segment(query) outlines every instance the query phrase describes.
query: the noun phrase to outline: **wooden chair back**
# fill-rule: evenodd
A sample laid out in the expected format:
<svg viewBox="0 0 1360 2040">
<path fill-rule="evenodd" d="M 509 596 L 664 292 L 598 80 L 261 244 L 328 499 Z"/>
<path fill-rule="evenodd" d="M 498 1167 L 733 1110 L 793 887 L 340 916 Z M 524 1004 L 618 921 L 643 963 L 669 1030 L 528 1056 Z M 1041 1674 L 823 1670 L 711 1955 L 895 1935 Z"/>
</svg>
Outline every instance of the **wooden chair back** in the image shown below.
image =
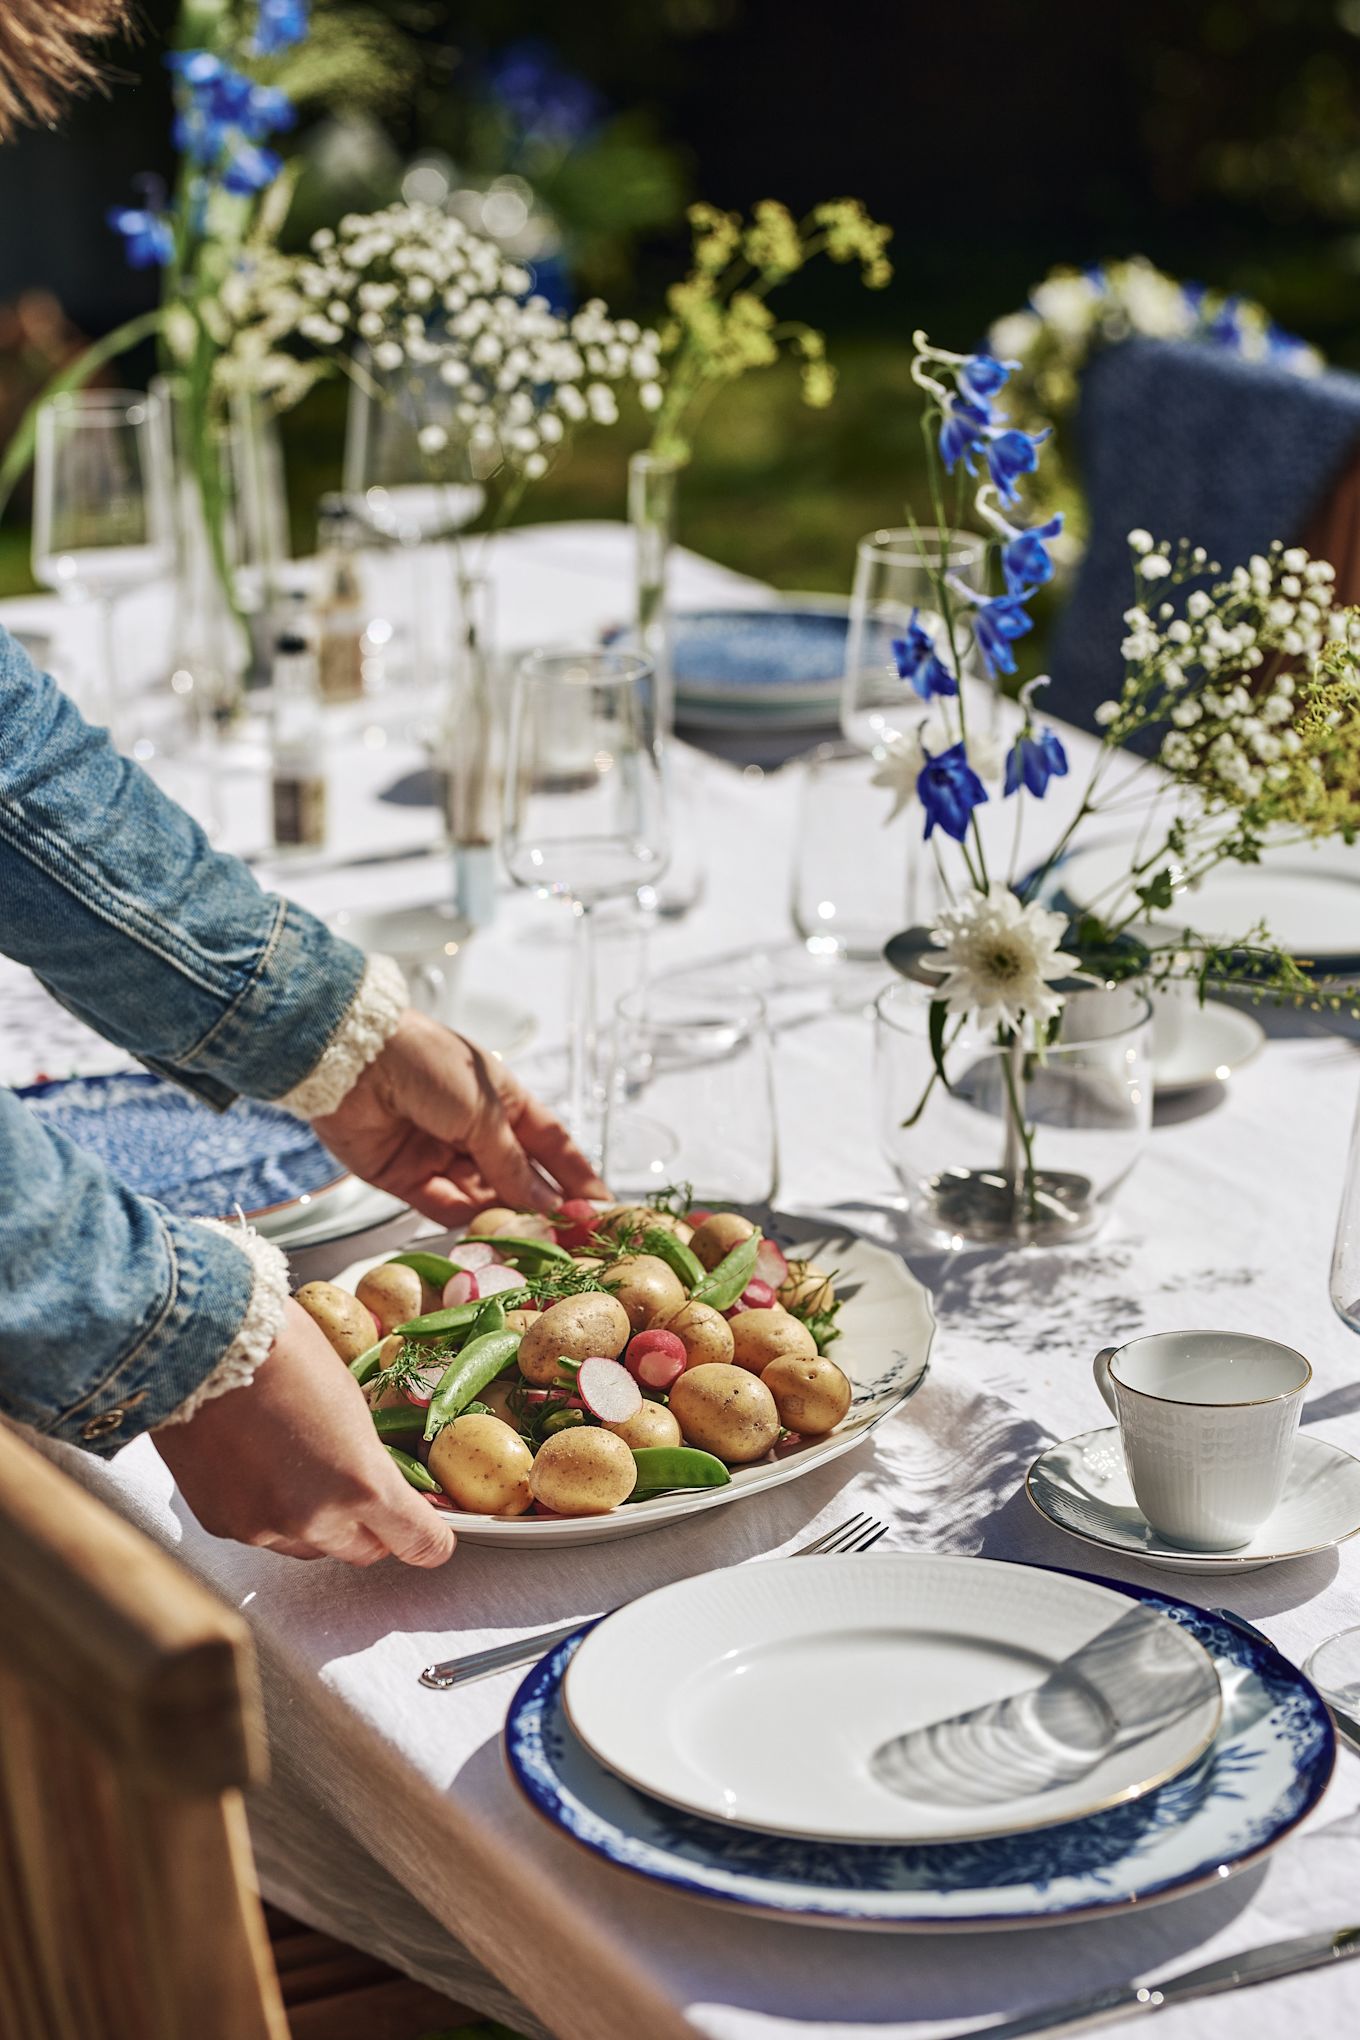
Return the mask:
<svg viewBox="0 0 1360 2040">
<path fill-rule="evenodd" d="M 241 1791 L 264 1776 L 265 1750 L 252 1644 L 244 1623 L 161 1550 L 0 1423 L 0 2037 L 17 2040 L 287 2040 L 287 2028 L 253 1873 Z"/>
</svg>

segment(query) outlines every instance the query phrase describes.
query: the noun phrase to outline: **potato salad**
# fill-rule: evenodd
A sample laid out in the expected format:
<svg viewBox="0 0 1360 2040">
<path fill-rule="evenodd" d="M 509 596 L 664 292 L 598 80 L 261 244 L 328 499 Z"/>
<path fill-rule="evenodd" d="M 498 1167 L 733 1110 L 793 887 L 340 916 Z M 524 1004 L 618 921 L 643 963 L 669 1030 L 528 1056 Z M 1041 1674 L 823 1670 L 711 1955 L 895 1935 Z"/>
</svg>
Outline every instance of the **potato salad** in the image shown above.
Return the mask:
<svg viewBox="0 0 1360 2040">
<path fill-rule="evenodd" d="M 448 1255 L 411 1250 L 367 1271 L 352 1294 L 330 1283 L 310 1282 L 297 1295 L 362 1385 L 379 1434 L 407 1480 L 440 1508 L 494 1517 L 598 1515 L 658 1494 L 726 1485 L 732 1471 L 832 1432 L 850 1409 L 851 1383 L 826 1352 L 838 1335 L 835 1272 L 793 1260 L 739 1211 L 694 1209 L 686 1192 L 667 1192 L 650 1204 L 603 1207 L 572 1199 L 548 1219 L 497 1208 L 480 1215 Z"/>
</svg>

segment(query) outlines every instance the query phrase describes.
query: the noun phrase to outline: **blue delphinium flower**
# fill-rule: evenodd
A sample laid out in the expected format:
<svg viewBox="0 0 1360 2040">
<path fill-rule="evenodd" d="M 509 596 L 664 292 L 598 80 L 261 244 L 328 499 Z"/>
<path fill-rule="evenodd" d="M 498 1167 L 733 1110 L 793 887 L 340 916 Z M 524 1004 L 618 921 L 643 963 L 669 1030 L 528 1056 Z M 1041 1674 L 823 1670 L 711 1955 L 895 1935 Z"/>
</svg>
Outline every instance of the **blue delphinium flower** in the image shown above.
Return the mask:
<svg viewBox="0 0 1360 2040">
<path fill-rule="evenodd" d="M 165 212 L 165 186 L 163 180 L 148 172 L 133 180 L 142 201 L 138 204 L 112 208 L 106 215 L 107 223 L 124 237 L 126 257 L 130 267 L 137 269 L 163 266 L 171 260 L 174 244 L 173 227 Z"/>
<path fill-rule="evenodd" d="M 545 141 L 561 148 L 577 145 L 587 139 L 602 115 L 604 102 L 589 83 L 561 66 L 547 42 L 533 37 L 508 46 L 491 64 L 489 74 L 493 93 L 524 138 Z"/>
<path fill-rule="evenodd" d="M 221 172 L 221 188 L 234 195 L 249 196 L 267 188 L 282 170 L 282 159 L 273 151 L 244 139 L 235 145 Z"/>
<path fill-rule="evenodd" d="M 266 56 L 278 54 L 304 40 L 308 32 L 310 0 L 259 0 L 256 30 L 250 47 L 253 55 Z"/>
<path fill-rule="evenodd" d="M 951 576 L 949 584 L 955 593 L 973 608 L 973 624 L 975 636 L 992 677 L 1015 672 L 1016 668 L 1010 645 L 1012 641 L 1028 633 L 1034 625 L 1022 604 L 1026 590 L 990 598 L 980 596 L 955 576 Z"/>
<path fill-rule="evenodd" d="M 1048 582 L 1054 574 L 1054 564 L 1046 542 L 1058 536 L 1063 528 L 1063 515 L 1058 513 L 1044 523 L 1024 530 L 1008 527 L 1010 535 L 1002 548 L 1000 557 L 1007 590 L 1012 595 L 1021 596 Z"/>
<path fill-rule="evenodd" d="M 1035 471 L 1038 464 L 1038 448 L 1050 434 L 1050 427 L 1036 434 L 1029 434 L 1014 426 L 987 433 L 986 458 L 990 474 L 1001 500 L 1011 506 L 1019 500 L 1016 482 L 1021 475 Z"/>
<path fill-rule="evenodd" d="M 174 129 L 175 146 L 204 168 L 214 169 L 243 142 L 255 145 L 293 124 L 297 116 L 292 103 L 280 89 L 258 84 L 207 50 L 172 52 L 165 61 L 182 82 L 183 94 L 177 111 Z M 228 189 L 245 190 L 263 188 L 255 180 L 269 161 L 278 162 L 269 152 L 255 149 Z"/>
<path fill-rule="evenodd" d="M 1043 798 L 1050 778 L 1065 776 L 1069 770 L 1066 752 L 1055 731 L 1049 727 L 1037 732 L 1028 726 L 1019 736 L 1007 757 L 1004 788 L 1005 797 L 1014 794 L 1022 784 L 1036 798 Z"/>
<path fill-rule="evenodd" d="M 961 741 L 934 757 L 926 752 L 926 762 L 917 778 L 917 793 L 927 817 L 924 834 L 928 840 L 937 825 L 954 840 L 962 842 L 966 835 L 973 809 L 988 800 L 986 788 L 968 762 L 965 745 Z"/>
<path fill-rule="evenodd" d="M 959 366 L 957 376 L 958 386 L 967 398 L 981 406 L 986 406 L 1007 381 L 1015 363 L 1000 361 L 984 352 L 969 357 Z"/>
<path fill-rule="evenodd" d="M 946 469 L 952 473 L 961 458 L 970 476 L 977 472 L 972 456 L 974 451 L 983 441 L 990 423 L 990 413 L 987 407 L 962 398 L 952 397 L 943 400 L 939 442 L 940 455 Z"/>
<path fill-rule="evenodd" d="M 957 695 L 957 679 L 938 657 L 931 634 L 918 623 L 919 610 L 914 608 L 905 636 L 890 641 L 899 677 L 909 681 L 922 698 Z"/>
</svg>

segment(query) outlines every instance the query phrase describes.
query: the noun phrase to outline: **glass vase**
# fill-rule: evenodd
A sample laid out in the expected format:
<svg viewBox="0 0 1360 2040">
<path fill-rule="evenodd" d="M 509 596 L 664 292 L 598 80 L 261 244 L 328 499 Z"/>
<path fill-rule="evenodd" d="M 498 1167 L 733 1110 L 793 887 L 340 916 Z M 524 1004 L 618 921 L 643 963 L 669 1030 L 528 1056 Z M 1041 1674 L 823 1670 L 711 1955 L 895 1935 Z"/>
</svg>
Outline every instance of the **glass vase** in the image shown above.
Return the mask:
<svg viewBox="0 0 1360 2040">
<path fill-rule="evenodd" d="M 241 394 L 232 398 L 224 414 L 208 416 L 191 401 L 183 378 L 168 376 L 155 381 L 170 420 L 177 533 L 177 551 L 171 669 L 173 690 L 183 698 L 198 732 L 228 728 L 238 717 L 244 693 L 268 685 L 272 656 L 271 629 L 282 563 L 288 557 L 287 520 L 281 452 L 275 422 L 258 400 Z"/>
<path fill-rule="evenodd" d="M 446 816 L 453 857 L 455 907 L 472 928 L 487 926 L 495 916 L 498 820 L 500 805 L 499 754 L 501 735 L 495 675 L 492 585 L 487 576 L 462 569 L 458 574 L 456 632 L 447 724 Z"/>
<path fill-rule="evenodd" d="M 950 647 L 932 576 L 943 567 L 971 589 L 983 592 L 987 540 L 970 532 L 943 533 L 932 527 L 880 529 L 858 543 L 841 700 L 841 725 L 847 740 L 862 750 L 878 753 L 920 720 L 926 704 L 900 676 L 892 646 L 914 620 L 931 633 L 942 657 L 948 658 Z M 964 681 L 969 677 L 973 645 L 965 604 L 955 616 L 955 637 Z"/>
<path fill-rule="evenodd" d="M 669 559 L 674 537 L 679 461 L 642 450 L 629 457 L 628 512 L 634 540 L 634 645 L 654 668 L 669 810 L 673 818 L 671 862 L 663 880 L 650 891 L 649 904 L 665 917 L 679 918 L 697 904 L 703 895 L 706 873 L 700 847 L 703 838 L 701 777 L 686 754 L 674 744 L 675 697 L 668 583 Z"/>
<path fill-rule="evenodd" d="M 887 988 L 876 1002 L 875 1057 L 876 1104 L 882 1148 L 901 1185 L 916 1231 L 936 1247 L 1055 1245 L 1085 1239 L 1098 1230 L 1143 1148 L 1151 1120 L 1151 1008 L 1147 997 L 1130 985 L 1074 992 L 1064 1000 L 1056 1041 L 1038 1045 L 1031 1025 L 1017 1033 L 948 1019 L 942 1048 L 943 1080 L 937 1069 L 930 1039 L 931 992 L 910 980 Z"/>
</svg>

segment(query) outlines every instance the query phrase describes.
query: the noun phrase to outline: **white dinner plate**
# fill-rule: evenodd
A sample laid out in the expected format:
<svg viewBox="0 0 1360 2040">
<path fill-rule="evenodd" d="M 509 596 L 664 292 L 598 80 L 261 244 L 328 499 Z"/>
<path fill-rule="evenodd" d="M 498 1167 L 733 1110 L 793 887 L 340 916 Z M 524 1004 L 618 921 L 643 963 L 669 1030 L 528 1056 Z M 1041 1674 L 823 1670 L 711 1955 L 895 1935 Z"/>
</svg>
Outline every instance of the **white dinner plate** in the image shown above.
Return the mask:
<svg viewBox="0 0 1360 2040">
<path fill-rule="evenodd" d="M 530 1804 L 555 1830 L 620 1873 L 727 1909 L 816 1927 L 935 1934 L 1056 1924 L 1136 1911 L 1191 1891 L 1212 1889 L 1279 1846 L 1318 1804 L 1334 1768 L 1335 1738 L 1324 1703 L 1308 1681 L 1262 1637 L 1239 1627 L 1226 1610 L 1206 1611 L 1147 1589 L 1119 1584 L 1125 1601 L 1165 1612 L 1204 1644 L 1218 1671 L 1225 1709 L 1219 1734 L 1198 1764 L 1151 1793 L 1074 1822 L 990 1840 L 932 1844 L 841 1844 L 768 1835 L 677 1811 L 629 1787 L 594 1761 L 572 1732 L 562 1705 L 563 1676 L 591 1625 L 560 1644 L 529 1672 L 510 1706 L 504 1749 L 512 1775 Z"/>
<path fill-rule="evenodd" d="M 1035 1460 L 1027 1475 L 1026 1491 L 1033 1506 L 1058 1528 L 1087 1543 L 1181 1573 L 1215 1575 L 1246 1572 L 1330 1548 L 1360 1533 L 1360 1461 L 1337 1445 L 1302 1430 L 1296 1438 L 1292 1463 L 1281 1502 L 1256 1535 L 1237 1550 L 1199 1553 L 1169 1543 L 1148 1524 L 1134 1500 L 1117 1427 L 1107 1427 L 1055 1444 Z"/>
<path fill-rule="evenodd" d="M 1167 928 L 1191 926 L 1200 937 L 1229 944 L 1242 940 L 1263 922 L 1272 941 L 1302 960 L 1313 961 L 1336 974 L 1360 973 L 1360 846 L 1324 841 L 1267 850 L 1259 864 L 1224 862 L 1191 889 L 1177 889 L 1173 909 L 1156 917 Z M 1117 839 L 1091 843 L 1072 852 L 1054 872 L 1044 891 L 1079 908 L 1113 903 L 1116 888 L 1126 882 L 1135 852 L 1132 840 Z"/>
<path fill-rule="evenodd" d="M 653 1530 L 796 1479 L 859 1445 L 888 1416 L 918 1390 L 926 1376 L 935 1325 L 931 1296 L 898 1256 L 852 1232 L 830 1229 L 796 1217 L 762 1212 L 752 1214 L 791 1257 L 806 1258 L 837 1274 L 842 1333 L 831 1352 L 852 1383 L 853 1397 L 849 1413 L 833 1434 L 782 1448 L 766 1461 L 735 1469 L 727 1486 L 659 1496 L 597 1516 L 574 1518 L 521 1517 L 512 1520 L 452 1511 L 447 1519 L 466 1543 L 529 1551 L 591 1543 Z M 359 1260 L 333 1279 L 352 1290 L 361 1276 L 387 1256 Z M 445 1251 L 446 1240 L 420 1241 L 419 1246 Z"/>
<path fill-rule="evenodd" d="M 1161 1615 L 1132 1610 L 1117 1591 L 1062 1573 L 962 1556 L 917 1552 L 846 1558 L 789 1559 L 726 1569 L 673 1583 L 624 1606 L 593 1629 L 565 1674 L 564 1703 L 574 1733 L 595 1759 L 631 1785 L 690 1813 L 751 1830 L 837 1842 L 952 1842 L 1015 1833 L 1077 1819 L 1148 1792 L 1193 1764 L 1217 1733 L 1223 1701 L 1211 1661 L 1194 1638 Z M 915 1730 L 892 1787 L 870 1762 L 877 1750 Z M 1111 1663 L 1094 1642 L 1123 1622 Z M 1045 1680 L 1052 1704 L 1035 1703 Z M 980 1721 L 955 1718 L 985 1708 Z"/>
<path fill-rule="evenodd" d="M 1177 1095 L 1227 1081 L 1258 1055 L 1267 1037 L 1261 1025 L 1250 1015 L 1222 1002 L 1206 1001 L 1202 1006 L 1191 1001 L 1179 1002 L 1173 1026 L 1162 1020 L 1162 999 L 1154 999 L 1153 1074 L 1155 1092 L 1161 1096 Z"/>
<path fill-rule="evenodd" d="M 397 1217 L 409 1209 L 404 1200 L 352 1176 L 345 1179 L 334 1191 L 313 1199 L 308 1206 L 280 1213 L 259 1223 L 258 1230 L 285 1251 L 338 1243 Z"/>
</svg>

